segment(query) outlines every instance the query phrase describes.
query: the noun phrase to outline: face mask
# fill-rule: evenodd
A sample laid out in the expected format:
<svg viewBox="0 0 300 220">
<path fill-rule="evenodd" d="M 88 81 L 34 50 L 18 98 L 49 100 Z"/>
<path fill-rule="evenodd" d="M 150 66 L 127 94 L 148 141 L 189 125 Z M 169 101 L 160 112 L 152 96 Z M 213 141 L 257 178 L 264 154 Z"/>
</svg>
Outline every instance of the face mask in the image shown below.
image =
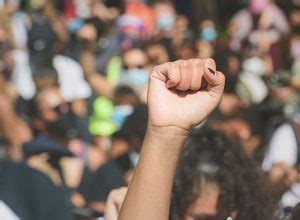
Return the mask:
<svg viewBox="0 0 300 220">
<path fill-rule="evenodd" d="M 133 166 L 136 167 L 138 163 L 139 159 L 139 154 L 134 152 L 133 152 L 129 154 L 129 157 L 131 161 Z"/>
<path fill-rule="evenodd" d="M 171 15 L 165 14 L 167 15 L 160 15 L 157 19 L 157 26 L 159 29 L 166 30 L 170 30 L 174 25 L 175 21 L 175 17 Z"/>
<path fill-rule="evenodd" d="M 216 28 L 210 27 L 206 27 L 208 28 L 204 28 L 201 33 L 200 36 L 201 39 L 203 40 L 210 41 L 214 41 L 217 37 L 217 33 L 215 29 Z"/>
<path fill-rule="evenodd" d="M 264 74 L 265 66 L 264 61 L 261 59 L 257 57 L 253 57 L 253 58 L 246 59 L 243 63 L 243 67 L 244 71 L 260 76 L 262 76 Z"/>
<path fill-rule="evenodd" d="M 121 83 L 122 83 L 131 87 L 136 90 L 136 92 L 140 93 L 142 89 L 148 82 L 148 78 L 149 78 L 147 70 L 142 68 L 143 69 L 136 68 L 135 69 L 131 69 L 123 72 L 122 76 L 121 77 Z"/>
<path fill-rule="evenodd" d="M 78 132 L 76 128 L 76 117 L 72 112 L 69 112 L 65 113 L 61 113 L 59 119 L 53 122 L 47 124 L 47 131 L 51 134 L 66 138 L 76 137 Z"/>
<path fill-rule="evenodd" d="M 114 111 L 112 118 L 113 120 L 117 125 L 118 129 L 120 129 L 124 122 L 127 117 L 133 113 L 133 107 L 129 105 L 124 105 L 126 106 L 119 105 L 121 106 L 115 106 Z"/>
</svg>

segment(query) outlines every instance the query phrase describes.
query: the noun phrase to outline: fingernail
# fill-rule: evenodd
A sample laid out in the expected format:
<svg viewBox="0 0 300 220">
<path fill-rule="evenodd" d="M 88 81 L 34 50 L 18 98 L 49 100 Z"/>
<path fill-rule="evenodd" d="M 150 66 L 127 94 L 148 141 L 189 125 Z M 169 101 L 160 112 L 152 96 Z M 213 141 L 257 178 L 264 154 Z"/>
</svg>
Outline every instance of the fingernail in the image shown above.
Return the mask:
<svg viewBox="0 0 300 220">
<path fill-rule="evenodd" d="M 208 70 L 214 75 L 217 73 L 212 69 L 208 67 Z"/>
</svg>

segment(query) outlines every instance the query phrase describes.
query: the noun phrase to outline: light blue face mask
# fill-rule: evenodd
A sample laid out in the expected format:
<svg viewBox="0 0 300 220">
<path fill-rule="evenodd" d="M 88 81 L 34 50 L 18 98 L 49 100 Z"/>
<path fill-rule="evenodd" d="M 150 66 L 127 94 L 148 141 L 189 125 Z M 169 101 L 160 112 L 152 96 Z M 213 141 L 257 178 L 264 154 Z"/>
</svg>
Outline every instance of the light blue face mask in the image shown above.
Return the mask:
<svg viewBox="0 0 300 220">
<path fill-rule="evenodd" d="M 134 108 L 132 106 L 128 105 L 121 105 L 119 106 L 115 106 L 114 111 L 112 118 L 112 120 L 116 123 L 117 127 L 117 130 L 121 129 L 121 128 L 127 117 L 133 113 Z"/>
<path fill-rule="evenodd" d="M 132 69 L 124 71 L 123 71 L 121 75 L 121 79 L 120 83 L 124 85 L 130 86 L 132 88 L 139 94 L 141 93 L 141 91 L 145 85 L 147 85 L 149 77 L 147 70 L 143 68 L 139 69 L 140 68 L 134 68 L 136 69 Z"/>
<path fill-rule="evenodd" d="M 174 26 L 175 22 L 175 17 L 171 15 L 165 14 L 167 15 L 159 16 L 157 19 L 157 27 L 163 30 L 169 30 Z"/>
<path fill-rule="evenodd" d="M 200 34 L 200 39 L 208 41 L 214 41 L 217 37 L 217 33 L 215 29 L 216 28 L 210 27 L 206 27 L 208 28 L 204 28 Z"/>
</svg>

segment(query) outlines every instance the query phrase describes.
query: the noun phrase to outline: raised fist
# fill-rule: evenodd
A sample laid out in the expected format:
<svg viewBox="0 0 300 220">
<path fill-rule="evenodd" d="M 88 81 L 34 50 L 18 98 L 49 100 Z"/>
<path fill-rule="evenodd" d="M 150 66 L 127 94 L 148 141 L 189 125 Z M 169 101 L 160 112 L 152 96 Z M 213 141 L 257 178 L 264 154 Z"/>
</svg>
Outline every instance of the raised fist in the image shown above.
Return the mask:
<svg viewBox="0 0 300 220">
<path fill-rule="evenodd" d="M 217 106 L 221 99 L 225 83 L 225 76 L 220 72 L 216 71 L 216 65 L 213 59 L 194 59 L 190 60 L 181 60 L 174 62 L 165 63 L 154 68 L 150 76 L 150 81 L 148 95 L 149 117 L 149 126 L 162 127 L 175 127 L 187 130 L 201 123 Z"/>
</svg>

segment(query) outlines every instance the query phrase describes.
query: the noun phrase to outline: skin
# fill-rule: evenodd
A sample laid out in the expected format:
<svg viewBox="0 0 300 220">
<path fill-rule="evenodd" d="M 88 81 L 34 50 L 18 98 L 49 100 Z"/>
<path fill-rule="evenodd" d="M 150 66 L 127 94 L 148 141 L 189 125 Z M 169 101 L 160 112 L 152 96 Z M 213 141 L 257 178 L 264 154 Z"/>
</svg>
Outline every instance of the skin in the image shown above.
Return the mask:
<svg viewBox="0 0 300 220">
<path fill-rule="evenodd" d="M 111 191 L 108 197 L 106 205 L 105 214 L 105 220 L 117 220 L 118 218 L 119 213 L 125 198 L 127 191 L 127 187 L 125 187 Z"/>
<path fill-rule="evenodd" d="M 146 54 L 141 50 L 137 49 L 134 49 L 127 52 L 123 55 L 123 61 L 124 65 L 126 65 L 129 69 L 133 69 L 138 67 L 139 66 L 143 66 L 147 65 L 148 61 L 147 60 Z"/>
<path fill-rule="evenodd" d="M 2 137 L 6 140 L 8 144 L 7 152 L 9 158 L 15 161 L 21 160 L 23 156 L 22 151 L 22 147 L 21 147 L 23 143 L 32 140 L 32 135 L 31 131 L 27 125 L 20 119 L 14 110 L 13 105 L 8 98 L 4 95 L 0 93 L 0 133 Z"/>
<path fill-rule="evenodd" d="M 120 213 L 119 220 L 136 220 L 141 219 L 146 220 L 150 219 L 167 220 L 169 216 L 169 211 L 173 179 L 177 163 L 184 143 L 188 134 L 188 130 L 204 121 L 207 117 L 217 106 L 220 102 L 224 87 L 225 79 L 224 75 L 220 72 L 210 73 L 208 67 L 216 71 L 216 65 L 213 59 L 195 59 L 191 60 L 182 60 L 171 63 L 166 63 L 159 66 L 155 67 L 150 76 L 148 96 L 149 119 L 148 124 L 148 129 L 142 149 L 140 159 Z M 204 78 L 208 84 L 206 90 L 200 90 Z"/>
<path fill-rule="evenodd" d="M 189 208 L 185 217 L 185 220 L 194 220 L 194 217 L 203 216 L 213 216 L 217 215 L 218 211 L 218 204 L 220 192 L 218 187 L 217 185 L 214 185 L 210 186 L 202 186 L 202 188 L 207 188 L 206 191 L 201 194 L 197 199 Z"/>
</svg>

